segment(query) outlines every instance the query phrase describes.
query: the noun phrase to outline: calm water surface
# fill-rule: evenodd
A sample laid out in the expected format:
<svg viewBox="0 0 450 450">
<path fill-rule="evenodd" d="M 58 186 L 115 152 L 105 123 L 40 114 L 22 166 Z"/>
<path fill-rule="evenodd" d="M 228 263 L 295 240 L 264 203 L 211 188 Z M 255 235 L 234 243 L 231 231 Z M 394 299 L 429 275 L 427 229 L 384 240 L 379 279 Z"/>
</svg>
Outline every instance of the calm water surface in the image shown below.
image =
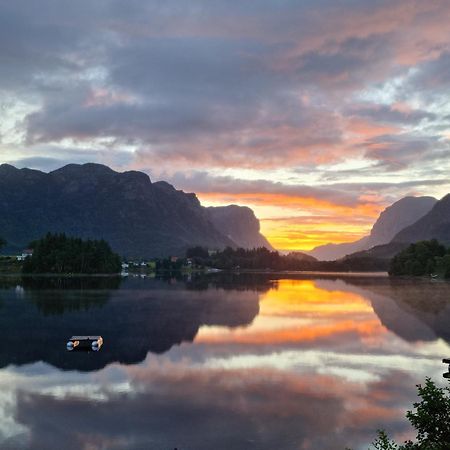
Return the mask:
<svg viewBox="0 0 450 450">
<path fill-rule="evenodd" d="M 444 282 L 400 280 L 366 276 L 268 275 L 214 275 L 188 281 L 131 278 L 123 280 L 103 278 L 53 280 L 49 278 L 17 280 L 10 278 L 0 279 L 0 449 L 79 449 L 232 450 L 345 449 L 367 449 L 378 428 L 384 428 L 399 439 L 411 436 L 411 430 L 403 415 L 415 399 L 415 384 L 429 376 L 444 385 L 442 357 L 450 357 L 450 285 Z M 101 334 L 106 342 L 99 353 L 68 353 L 64 347 L 71 334 Z"/>
</svg>

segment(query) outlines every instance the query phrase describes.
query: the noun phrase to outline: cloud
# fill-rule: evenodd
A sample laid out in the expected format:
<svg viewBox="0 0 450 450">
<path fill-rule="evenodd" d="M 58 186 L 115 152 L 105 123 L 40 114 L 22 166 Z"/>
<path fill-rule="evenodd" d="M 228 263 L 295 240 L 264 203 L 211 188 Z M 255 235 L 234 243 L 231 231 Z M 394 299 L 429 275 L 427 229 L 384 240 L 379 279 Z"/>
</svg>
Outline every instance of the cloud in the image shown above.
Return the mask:
<svg viewBox="0 0 450 450">
<path fill-rule="evenodd" d="M 366 156 L 371 159 L 375 160 L 381 165 L 392 171 L 403 169 L 422 160 L 432 159 L 436 153 L 439 154 L 436 150 L 443 146 L 447 148 L 450 146 L 447 142 L 442 142 L 439 136 L 425 136 L 427 137 L 404 135 L 384 135 L 368 140 L 367 145 Z"/>
<path fill-rule="evenodd" d="M 391 124 L 417 124 L 424 120 L 433 120 L 437 118 L 436 114 L 431 112 L 420 110 L 410 108 L 408 105 L 400 105 L 396 104 L 390 105 L 369 105 L 354 106 L 349 112 L 350 114 L 369 118 L 377 122 L 381 122 Z"/>
</svg>

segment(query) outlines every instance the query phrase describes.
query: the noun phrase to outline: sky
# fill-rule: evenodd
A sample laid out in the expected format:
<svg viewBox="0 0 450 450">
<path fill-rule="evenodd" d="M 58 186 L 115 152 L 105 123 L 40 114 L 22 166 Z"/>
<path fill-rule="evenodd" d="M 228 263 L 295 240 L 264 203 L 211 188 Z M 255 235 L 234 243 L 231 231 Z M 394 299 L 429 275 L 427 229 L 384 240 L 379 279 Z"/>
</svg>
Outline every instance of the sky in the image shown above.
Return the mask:
<svg viewBox="0 0 450 450">
<path fill-rule="evenodd" d="M 203 205 L 237 204 L 250 206 L 261 220 L 261 230 L 277 249 L 307 250 L 328 242 L 348 242 L 367 234 L 382 209 L 406 195 L 432 195 L 439 198 L 450 191 L 450 1 L 357 0 L 191 0 L 103 0 L 93 1 L 41 0 L 0 0 L 0 162 L 49 171 L 70 163 L 98 162 L 119 170 L 143 170 L 155 181 L 164 179 L 183 191 L 196 192 Z"/>
</svg>

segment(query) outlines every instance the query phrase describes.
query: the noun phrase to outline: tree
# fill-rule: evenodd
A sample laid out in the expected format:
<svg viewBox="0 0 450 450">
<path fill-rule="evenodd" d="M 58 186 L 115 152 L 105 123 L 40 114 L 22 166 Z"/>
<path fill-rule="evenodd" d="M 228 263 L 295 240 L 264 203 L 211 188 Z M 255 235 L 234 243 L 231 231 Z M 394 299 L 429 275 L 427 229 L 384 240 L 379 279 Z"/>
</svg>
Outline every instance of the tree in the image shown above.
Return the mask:
<svg viewBox="0 0 450 450">
<path fill-rule="evenodd" d="M 389 271 L 389 275 L 405 275 L 420 276 L 429 275 L 435 272 L 440 262 L 449 251 L 435 239 L 428 241 L 422 241 L 412 244 L 396 255 L 394 257 L 391 261 Z"/>
<path fill-rule="evenodd" d="M 4 247 L 7 243 L 8 242 L 4 239 L 0 237 L 0 249 Z"/>
<path fill-rule="evenodd" d="M 378 431 L 378 437 L 372 445 L 374 449 L 379 450 L 446 450 L 450 449 L 450 387 L 440 388 L 429 378 L 426 378 L 425 385 L 417 385 L 418 393 L 421 400 L 413 405 L 415 409 L 407 412 L 406 416 L 417 432 L 416 441 L 406 441 L 404 445 L 400 445 L 391 440 L 384 431 Z"/>
</svg>

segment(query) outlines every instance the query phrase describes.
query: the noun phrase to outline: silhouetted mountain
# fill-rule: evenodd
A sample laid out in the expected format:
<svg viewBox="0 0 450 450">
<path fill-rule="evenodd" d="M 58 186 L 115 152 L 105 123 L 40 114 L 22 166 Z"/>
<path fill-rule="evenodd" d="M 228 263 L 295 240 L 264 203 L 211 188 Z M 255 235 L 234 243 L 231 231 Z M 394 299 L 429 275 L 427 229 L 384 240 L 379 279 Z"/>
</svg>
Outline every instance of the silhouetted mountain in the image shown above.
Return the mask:
<svg viewBox="0 0 450 450">
<path fill-rule="evenodd" d="M 240 247 L 247 248 L 254 248 L 265 247 L 270 250 L 274 250 L 272 246 L 260 232 L 260 224 L 254 213 L 250 208 L 232 205 L 221 207 L 208 207 L 207 210 L 210 219 L 217 229 Z"/>
<path fill-rule="evenodd" d="M 97 164 L 71 164 L 47 174 L 36 170 L 20 169 L 5 164 L 0 166 L 0 235 L 8 241 L 10 249 L 22 249 L 31 241 L 39 238 L 48 232 L 64 232 L 69 235 L 85 238 L 105 239 L 118 254 L 133 257 L 180 255 L 189 247 L 200 245 L 210 248 L 221 248 L 238 245 L 218 229 L 211 221 L 211 212 L 201 205 L 195 194 L 185 193 L 162 181 L 153 184 L 145 173 L 134 171 L 119 173 L 105 166 Z M 236 217 L 231 224 L 225 224 L 233 235 L 246 237 L 249 242 L 254 229 L 256 234 L 255 239 L 261 240 L 257 218 L 240 225 Z M 246 223 L 250 225 L 251 230 L 245 231 Z M 229 220 L 229 216 L 225 215 L 224 220 Z"/>
<path fill-rule="evenodd" d="M 450 244 L 450 194 L 448 194 L 437 202 L 429 212 L 421 218 L 411 225 L 406 227 L 396 234 L 392 240 L 394 242 L 405 242 L 409 243 L 426 240 L 436 239 L 442 243 L 448 245 Z"/>
<path fill-rule="evenodd" d="M 412 224 L 429 212 L 438 201 L 432 197 L 405 197 L 385 209 L 381 214 L 373 226 L 370 234 L 355 242 L 339 244 L 328 244 L 317 247 L 308 253 L 320 260 L 333 260 L 341 258 L 347 255 L 369 249 L 373 247 L 389 243 L 392 239 L 399 231 Z"/>
</svg>

